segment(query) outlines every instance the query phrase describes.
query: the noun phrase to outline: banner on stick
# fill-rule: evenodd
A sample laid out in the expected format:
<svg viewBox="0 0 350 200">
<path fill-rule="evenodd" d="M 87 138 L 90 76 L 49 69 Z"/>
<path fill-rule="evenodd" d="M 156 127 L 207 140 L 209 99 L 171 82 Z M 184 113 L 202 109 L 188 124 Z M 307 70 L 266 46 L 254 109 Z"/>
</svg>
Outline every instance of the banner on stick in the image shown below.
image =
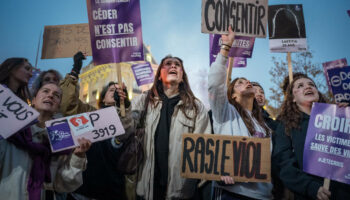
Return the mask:
<svg viewBox="0 0 350 200">
<path fill-rule="evenodd" d="M 307 46 L 305 26 L 302 4 L 295 4 L 293 5 L 275 5 L 269 6 L 268 15 L 269 41 L 270 52 L 301 52 L 307 50 Z"/>
<path fill-rule="evenodd" d="M 350 184 L 350 107 L 341 108 L 333 104 L 314 103 L 312 109 L 309 122 L 307 134 L 304 147 L 303 166 L 303 170 L 308 173 L 344 183 Z"/>
<path fill-rule="evenodd" d="M 267 16 L 268 0 L 258 0 L 260 1 L 252 0 L 202 0 L 202 11 L 201 30 L 203 33 L 222 34 L 228 33 L 228 28 L 230 24 L 236 35 L 244 36 L 266 38 Z"/>
<path fill-rule="evenodd" d="M 344 58 L 336 60 L 323 63 L 322 62 L 323 70 L 324 74 L 326 79 L 329 91 L 330 92 L 332 92 L 331 85 L 329 77 L 328 72 L 329 69 L 338 68 L 339 68 L 343 67 L 347 65 L 347 61 L 346 58 Z"/>
<path fill-rule="evenodd" d="M 91 0 L 87 0 L 87 5 L 92 49 L 94 64 L 98 65 L 110 63 L 116 63 L 132 61 L 139 61 L 144 60 L 143 51 L 142 30 L 141 25 L 140 4 L 139 0 L 107 1 Z"/>
<path fill-rule="evenodd" d="M 90 56 L 92 55 L 91 50 L 90 40 L 90 36 L 88 24 L 71 24 L 69 25 L 45 26 L 44 31 L 42 52 L 41 59 L 46 59 L 61 58 L 72 57 L 79 51 L 86 52 L 87 55 Z"/>
</svg>

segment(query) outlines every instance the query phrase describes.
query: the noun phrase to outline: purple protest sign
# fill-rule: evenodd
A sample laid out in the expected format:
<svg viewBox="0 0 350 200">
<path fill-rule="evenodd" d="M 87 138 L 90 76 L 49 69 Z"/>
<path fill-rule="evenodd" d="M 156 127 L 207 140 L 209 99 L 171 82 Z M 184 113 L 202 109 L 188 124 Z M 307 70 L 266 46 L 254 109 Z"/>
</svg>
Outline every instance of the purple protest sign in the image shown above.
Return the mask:
<svg viewBox="0 0 350 200">
<path fill-rule="evenodd" d="M 242 67 L 246 67 L 247 63 L 247 59 L 245 58 L 239 57 L 235 57 L 234 59 L 234 63 L 233 67 L 238 67 L 238 68 Z"/>
<path fill-rule="evenodd" d="M 92 51 L 94 64 L 97 65 L 111 63 L 117 63 L 131 61 L 139 61 L 144 60 L 143 51 L 142 31 L 141 24 L 140 5 L 139 0 L 123 0 L 111 1 L 87 0 L 87 4 Z"/>
<path fill-rule="evenodd" d="M 323 67 L 323 71 L 326 78 L 327 83 L 329 91 L 330 92 L 332 92 L 331 86 L 327 70 L 335 68 L 339 68 L 343 67 L 347 65 L 347 61 L 346 58 L 344 58 L 336 60 L 323 63 L 322 62 Z"/>
<path fill-rule="evenodd" d="M 329 77 L 333 95 L 336 103 L 340 102 L 344 100 L 348 102 L 350 101 L 350 67 L 344 67 L 340 68 L 336 68 L 330 69 L 327 71 Z"/>
<path fill-rule="evenodd" d="M 255 38 L 243 36 L 235 36 L 235 39 L 233 43 L 229 53 L 229 57 L 233 57 L 250 58 L 252 57 L 253 48 L 254 46 Z M 219 53 L 221 44 L 221 35 L 215 34 L 210 34 L 209 36 L 210 50 L 210 64 L 215 61 L 216 55 Z"/>
<path fill-rule="evenodd" d="M 131 67 L 136 81 L 138 85 L 139 86 L 151 83 L 153 83 L 154 77 L 153 70 L 149 62 L 145 63 L 143 63 L 131 65 L 133 66 Z"/>
<path fill-rule="evenodd" d="M 49 127 L 47 127 L 49 139 L 52 149 L 53 152 L 63 149 L 70 148 L 68 147 L 74 146 L 74 143 L 73 138 L 71 134 L 70 128 L 68 123 L 64 123 L 56 125 Z"/>
<path fill-rule="evenodd" d="M 350 107 L 341 108 L 333 104 L 314 103 L 311 113 L 304 147 L 303 166 L 303 170 L 308 173 L 344 183 L 350 184 Z"/>
</svg>

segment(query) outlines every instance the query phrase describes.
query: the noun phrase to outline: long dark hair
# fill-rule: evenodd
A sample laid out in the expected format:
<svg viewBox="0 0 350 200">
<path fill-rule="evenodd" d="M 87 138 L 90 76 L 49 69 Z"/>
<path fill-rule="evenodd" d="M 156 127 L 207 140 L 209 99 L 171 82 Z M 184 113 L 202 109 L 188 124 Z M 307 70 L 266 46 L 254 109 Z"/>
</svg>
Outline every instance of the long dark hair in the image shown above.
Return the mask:
<svg viewBox="0 0 350 200">
<path fill-rule="evenodd" d="M 228 87 L 227 93 L 228 101 L 235 107 L 242 118 L 251 136 L 253 136 L 256 132 L 254 124 L 252 119 L 249 115 L 248 113 L 232 96 L 235 92 L 234 88 L 235 84 L 239 79 L 243 79 L 246 80 L 245 78 L 241 77 L 233 80 Z M 270 130 L 265 123 L 265 122 L 262 115 L 261 109 L 258 104 L 254 97 L 253 103 L 252 116 L 257 120 L 259 125 L 264 129 L 267 137 L 270 136 Z"/>
<path fill-rule="evenodd" d="M 289 136 L 292 129 L 296 129 L 300 130 L 300 123 L 301 121 L 303 116 L 303 112 L 299 110 L 298 106 L 297 105 L 293 100 L 294 98 L 293 93 L 294 83 L 298 80 L 302 78 L 306 78 L 310 80 L 316 85 L 313 80 L 306 75 L 307 74 L 301 74 L 301 73 L 297 75 L 299 76 L 295 76 L 291 84 L 289 84 L 287 88 L 286 93 L 285 99 L 282 104 L 281 111 L 280 115 L 278 116 L 278 120 L 282 122 L 285 126 L 285 134 Z M 319 97 L 318 103 L 319 102 L 323 102 L 322 103 L 326 102 L 326 101 L 322 94 L 318 91 Z"/>
<path fill-rule="evenodd" d="M 180 110 L 183 112 L 186 118 L 191 119 L 193 119 L 186 114 L 185 110 L 189 109 L 192 110 L 193 108 L 195 113 L 194 118 L 198 113 L 198 107 L 195 101 L 198 99 L 194 96 L 194 95 L 190 87 L 187 75 L 184 69 L 183 62 L 180 58 L 171 56 L 170 54 L 162 59 L 155 76 L 153 85 L 148 93 L 147 97 L 152 106 L 156 106 L 160 98 L 160 94 L 164 93 L 163 85 L 161 80 L 159 80 L 160 74 L 161 69 L 164 64 L 165 60 L 169 58 L 174 58 L 180 61 L 183 72 L 183 78 L 182 76 L 183 81 L 179 84 L 179 94 L 183 104 L 179 105 Z"/>
<path fill-rule="evenodd" d="M 0 66 L 0 84 L 4 84 L 7 86 L 8 86 L 10 77 L 12 71 L 17 69 L 23 65 L 25 63 L 29 63 L 28 59 L 24 58 L 18 58 L 14 57 L 16 58 L 9 58 L 4 61 Z M 17 96 L 26 102 L 28 101 L 26 100 L 31 100 L 31 97 L 28 88 L 28 84 L 22 84 L 18 89 L 18 91 L 13 91 Z"/>
<path fill-rule="evenodd" d="M 103 101 L 108 90 L 111 85 L 117 84 L 119 83 L 115 82 L 112 81 L 110 82 L 105 86 L 103 88 L 100 94 L 99 99 L 97 103 L 99 109 L 103 108 L 105 107 L 105 103 Z"/>
</svg>

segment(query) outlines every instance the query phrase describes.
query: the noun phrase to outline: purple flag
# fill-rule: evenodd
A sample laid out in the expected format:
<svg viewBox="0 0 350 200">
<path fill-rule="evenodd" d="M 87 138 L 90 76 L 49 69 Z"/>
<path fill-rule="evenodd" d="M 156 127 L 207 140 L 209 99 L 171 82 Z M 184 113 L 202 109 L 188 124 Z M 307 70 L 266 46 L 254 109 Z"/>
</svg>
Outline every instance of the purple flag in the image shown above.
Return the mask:
<svg viewBox="0 0 350 200">
<path fill-rule="evenodd" d="M 315 103 L 314 102 L 310 117 L 307 134 L 304 147 L 303 166 L 303 170 L 308 173 L 333 180 L 345 183 L 350 185 L 350 107 L 341 108 L 333 104 Z"/>
<path fill-rule="evenodd" d="M 136 81 L 138 85 L 139 86 L 151 83 L 153 83 L 154 77 L 153 70 L 149 62 L 146 63 L 136 64 L 131 67 Z"/>
<path fill-rule="evenodd" d="M 329 76 L 327 71 L 330 69 L 336 68 L 340 68 L 345 66 L 347 65 L 347 61 L 346 58 L 344 58 L 336 60 L 323 63 L 322 62 L 323 67 L 323 71 L 326 78 L 327 83 L 329 91 L 332 92 Z"/>
<path fill-rule="evenodd" d="M 340 102 L 343 100 L 350 102 L 350 68 L 348 65 L 347 67 L 330 69 L 327 71 L 329 77 L 333 95 L 336 103 Z"/>
<path fill-rule="evenodd" d="M 250 58 L 252 57 L 253 48 L 254 46 L 255 38 L 243 36 L 235 36 L 235 38 L 234 43 L 233 43 L 229 53 L 229 57 L 233 57 Z M 217 55 L 220 51 L 221 41 L 221 35 L 215 34 L 211 34 L 209 35 L 210 49 L 210 64 L 215 61 L 215 59 Z"/>
<path fill-rule="evenodd" d="M 128 0 L 110 1 L 88 0 L 87 3 L 91 43 L 94 64 L 98 65 L 110 63 L 117 63 L 131 61 L 139 61 L 144 60 L 143 51 L 142 30 L 141 26 L 140 5 L 139 0 Z"/>
</svg>

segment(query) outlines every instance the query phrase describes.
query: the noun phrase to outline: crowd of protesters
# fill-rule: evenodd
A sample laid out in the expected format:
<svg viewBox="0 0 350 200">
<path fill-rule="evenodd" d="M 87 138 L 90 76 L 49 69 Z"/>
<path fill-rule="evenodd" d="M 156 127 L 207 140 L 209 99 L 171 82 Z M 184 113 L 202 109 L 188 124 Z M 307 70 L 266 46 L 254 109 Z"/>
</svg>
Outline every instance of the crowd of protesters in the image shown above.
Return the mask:
<svg viewBox="0 0 350 200">
<path fill-rule="evenodd" d="M 154 82 L 150 90 L 129 101 L 125 86 L 112 81 L 102 89 L 97 107 L 84 103 L 79 98 L 79 76 L 85 55 L 79 51 L 74 57 L 74 64 L 70 73 L 63 78 L 55 69 L 42 72 L 34 82 L 32 88 L 28 89 L 28 82 L 32 75 L 32 67 L 26 58 L 9 58 L 0 65 L 0 84 L 8 88 L 22 100 L 31 104 L 40 114 L 36 123 L 19 131 L 8 138 L 0 140 L 0 199 L 27 199 L 31 200 L 48 199 L 90 200 L 97 199 L 144 199 L 148 200 L 173 199 L 243 199 L 350 199 L 350 186 L 339 182 L 331 181 L 329 189 L 323 186 L 323 178 L 308 174 L 302 170 L 304 145 L 313 102 L 326 102 L 311 78 L 301 73 L 295 73 L 290 84 L 287 76 L 283 86 L 284 100 L 278 120 L 273 120 L 263 108 L 265 101 L 264 90 L 259 83 L 250 81 L 243 77 L 237 78 L 227 85 L 226 81 L 227 71 L 226 66 L 229 51 L 234 40 L 234 33 L 229 27 L 229 33 L 222 35 L 222 47 L 210 69 L 208 80 L 209 99 L 211 111 L 209 113 L 200 100 L 195 97 L 190 87 L 183 61 L 179 57 L 167 56 L 163 58 L 155 75 Z M 272 183 L 237 182 L 231 176 L 222 176 L 220 181 L 204 181 L 180 177 L 181 143 L 183 133 L 206 134 L 219 134 L 250 137 L 271 138 Z M 45 122 L 57 118 L 79 114 L 113 106 L 119 114 L 121 102 L 125 103 L 126 114 L 120 118 L 126 134 L 94 143 L 84 138 L 79 139 L 79 147 L 57 153 L 51 153 Z M 144 159 L 134 174 L 126 174 L 118 168 L 119 158 L 129 139 L 140 125 L 144 127 L 143 146 Z M 348 102 L 337 104 L 342 107 L 348 106 Z"/>
</svg>

